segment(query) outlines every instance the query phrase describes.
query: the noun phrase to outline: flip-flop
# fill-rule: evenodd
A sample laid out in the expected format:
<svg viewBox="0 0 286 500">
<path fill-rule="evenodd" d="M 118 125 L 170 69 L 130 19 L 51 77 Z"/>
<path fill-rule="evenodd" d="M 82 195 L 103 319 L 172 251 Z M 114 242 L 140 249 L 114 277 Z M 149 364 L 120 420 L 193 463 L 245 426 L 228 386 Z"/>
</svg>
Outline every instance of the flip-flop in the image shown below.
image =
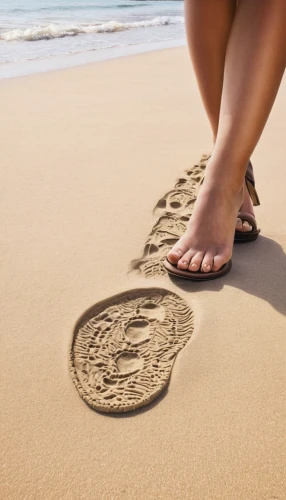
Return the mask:
<svg viewBox="0 0 286 500">
<path fill-rule="evenodd" d="M 187 270 L 180 269 L 175 265 L 170 263 L 167 258 L 166 258 L 163 264 L 165 268 L 169 273 L 178 277 L 183 278 L 194 281 L 206 281 L 216 279 L 225 276 L 231 269 L 232 265 L 232 261 L 230 260 L 225 264 L 217 271 L 214 271 L 206 273 L 200 271 L 194 272 Z"/>
<path fill-rule="evenodd" d="M 238 214 L 238 218 L 242 220 L 242 222 L 246 221 L 247 222 L 252 226 L 252 230 L 250 231 L 245 232 L 236 230 L 235 233 L 234 242 L 237 243 L 243 243 L 255 241 L 257 239 L 260 232 L 260 229 L 257 228 L 257 224 L 255 219 L 254 216 L 248 213 L 243 212 L 239 212 Z"/>
</svg>

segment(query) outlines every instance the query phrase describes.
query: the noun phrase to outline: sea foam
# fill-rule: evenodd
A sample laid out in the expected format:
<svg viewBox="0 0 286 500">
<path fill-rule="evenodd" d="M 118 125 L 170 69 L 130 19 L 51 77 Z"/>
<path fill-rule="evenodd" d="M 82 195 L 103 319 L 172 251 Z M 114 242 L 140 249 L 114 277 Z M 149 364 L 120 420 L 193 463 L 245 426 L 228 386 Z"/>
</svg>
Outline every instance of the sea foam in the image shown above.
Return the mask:
<svg viewBox="0 0 286 500">
<path fill-rule="evenodd" d="M 61 25 L 51 24 L 43 27 L 37 26 L 24 30 L 16 29 L 5 32 L 0 35 L 0 40 L 9 41 L 21 40 L 26 41 L 31 41 L 44 40 L 69 36 L 75 36 L 81 34 L 109 33 L 133 29 L 144 28 L 176 24 L 183 24 L 184 20 L 183 16 L 160 16 L 153 19 L 134 22 L 128 22 L 124 23 L 113 21 L 101 24 L 95 24 L 85 25 L 77 24 Z"/>
</svg>

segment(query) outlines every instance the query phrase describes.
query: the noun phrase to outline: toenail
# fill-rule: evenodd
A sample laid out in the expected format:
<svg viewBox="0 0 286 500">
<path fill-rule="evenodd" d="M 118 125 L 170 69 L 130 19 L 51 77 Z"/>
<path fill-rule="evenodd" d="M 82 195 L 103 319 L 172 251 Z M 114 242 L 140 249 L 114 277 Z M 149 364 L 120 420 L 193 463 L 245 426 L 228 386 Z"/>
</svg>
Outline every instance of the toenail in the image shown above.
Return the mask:
<svg viewBox="0 0 286 500">
<path fill-rule="evenodd" d="M 205 269 L 209 269 L 211 266 L 210 265 L 205 263 L 203 266 Z"/>
<path fill-rule="evenodd" d="M 191 268 L 196 268 L 197 266 L 197 264 L 196 263 L 192 263 L 191 266 Z"/>
<path fill-rule="evenodd" d="M 176 249 L 175 251 L 177 254 L 181 254 L 182 252 L 180 249 Z"/>
</svg>

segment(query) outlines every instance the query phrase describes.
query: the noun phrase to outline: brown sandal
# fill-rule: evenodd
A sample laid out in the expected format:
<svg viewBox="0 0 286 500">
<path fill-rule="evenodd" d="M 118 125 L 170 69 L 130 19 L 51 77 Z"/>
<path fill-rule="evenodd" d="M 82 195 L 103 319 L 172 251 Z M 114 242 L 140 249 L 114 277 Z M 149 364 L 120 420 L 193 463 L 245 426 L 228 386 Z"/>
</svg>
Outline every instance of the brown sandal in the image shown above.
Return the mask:
<svg viewBox="0 0 286 500">
<path fill-rule="evenodd" d="M 217 271 L 214 271 L 206 273 L 200 271 L 194 272 L 187 270 L 179 269 L 176 265 L 172 264 L 165 258 L 164 265 L 165 269 L 171 274 L 181 278 L 183 278 L 194 281 L 206 281 L 219 278 L 225 276 L 231 269 L 232 265 L 232 261 L 230 260 L 225 264 Z"/>
</svg>

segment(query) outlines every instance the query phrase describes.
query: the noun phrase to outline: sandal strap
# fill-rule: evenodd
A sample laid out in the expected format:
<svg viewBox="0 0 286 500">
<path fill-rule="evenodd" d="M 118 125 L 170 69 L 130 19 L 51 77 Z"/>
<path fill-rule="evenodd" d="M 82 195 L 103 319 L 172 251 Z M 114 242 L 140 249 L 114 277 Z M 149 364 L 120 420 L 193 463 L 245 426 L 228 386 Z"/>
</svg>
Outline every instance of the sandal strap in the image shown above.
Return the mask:
<svg viewBox="0 0 286 500">
<path fill-rule="evenodd" d="M 253 168 L 251 161 L 249 161 L 247 167 L 245 175 L 246 185 L 248 190 L 254 206 L 256 206 L 260 205 L 260 202 L 258 194 L 255 187 L 255 182 Z"/>
<path fill-rule="evenodd" d="M 253 166 L 251 162 L 252 161 L 249 161 L 247 167 L 245 176 L 248 181 L 255 187 L 255 182 L 254 175 Z"/>
</svg>

